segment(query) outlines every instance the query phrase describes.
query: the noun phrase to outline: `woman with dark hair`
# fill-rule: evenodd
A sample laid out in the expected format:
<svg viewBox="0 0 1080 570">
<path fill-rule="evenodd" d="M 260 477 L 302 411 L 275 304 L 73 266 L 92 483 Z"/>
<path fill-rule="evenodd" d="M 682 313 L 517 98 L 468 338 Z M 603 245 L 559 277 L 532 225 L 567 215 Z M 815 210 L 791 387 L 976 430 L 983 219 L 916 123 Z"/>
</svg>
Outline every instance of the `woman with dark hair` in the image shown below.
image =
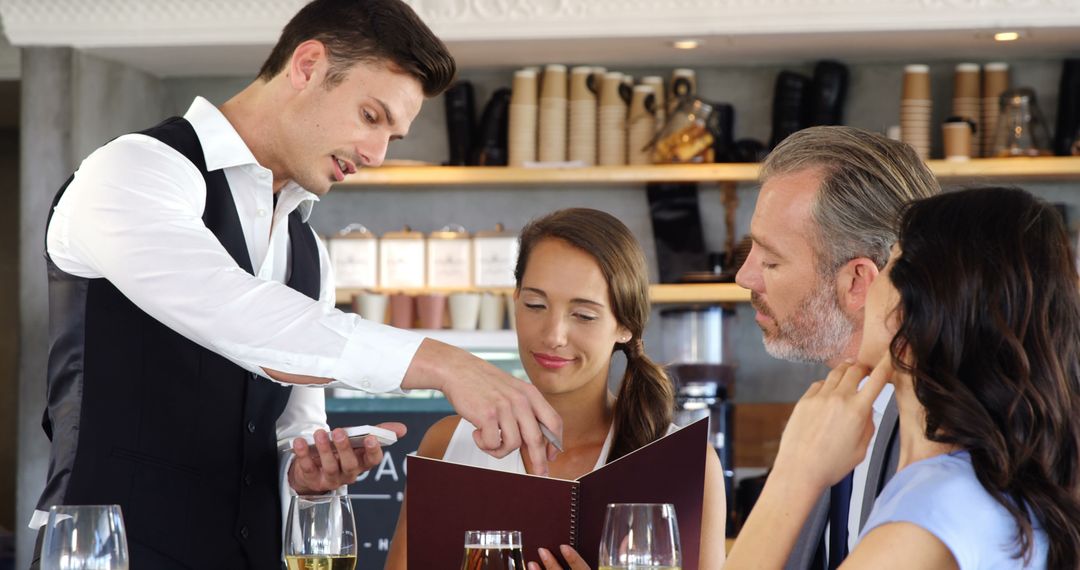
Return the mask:
<svg viewBox="0 0 1080 570">
<path fill-rule="evenodd" d="M 557 211 L 531 222 L 522 230 L 515 278 L 514 307 L 519 350 L 526 374 L 562 418 L 564 451 L 548 464 L 550 476 L 572 480 L 672 432 L 673 386 L 665 371 L 645 354 L 641 338 L 650 313 L 647 266 L 643 252 L 628 228 L 615 217 L 597 210 L 576 208 Z M 519 473 L 534 473 L 528 457 L 516 451 L 499 460 L 484 454 L 473 440 L 474 427 L 459 416 L 450 416 L 435 424 L 426 434 L 418 450 L 418 455 Z M 720 462 L 711 448 L 707 452 L 699 569 L 718 569 L 724 564 L 725 486 Z M 386 568 L 404 568 L 406 556 L 406 510 L 403 504 Z M 606 383 L 613 353 L 623 351 L 627 364 L 617 396 L 611 394 Z M 572 548 L 564 545 L 560 551 L 575 570 L 587 566 Z M 545 568 L 561 568 L 551 553 L 541 548 L 540 558 Z"/>
<path fill-rule="evenodd" d="M 1048 205 L 1017 188 L 980 188 L 944 194 L 913 203 L 902 218 L 898 243 L 887 266 L 870 287 L 858 363 L 843 364 L 809 389 L 794 410 L 765 490 L 731 554 L 730 567 L 780 567 L 816 497 L 841 478 L 864 456 L 871 429 L 870 405 L 887 381 L 894 385 L 900 420 L 900 471 L 883 489 L 852 553 L 844 562 L 844 568 L 1080 568 L 1080 295 L 1077 271 L 1061 217 Z M 872 366 L 869 380 L 858 386 Z"/>
</svg>

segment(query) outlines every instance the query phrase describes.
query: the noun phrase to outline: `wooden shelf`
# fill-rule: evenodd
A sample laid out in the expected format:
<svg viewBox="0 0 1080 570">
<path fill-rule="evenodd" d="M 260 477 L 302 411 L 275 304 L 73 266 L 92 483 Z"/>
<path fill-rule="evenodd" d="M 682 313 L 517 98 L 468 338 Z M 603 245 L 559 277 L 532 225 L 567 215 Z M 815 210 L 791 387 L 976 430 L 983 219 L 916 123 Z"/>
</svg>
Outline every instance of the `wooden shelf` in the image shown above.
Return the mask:
<svg viewBox="0 0 1080 570">
<path fill-rule="evenodd" d="M 651 300 L 653 304 L 687 303 L 718 303 L 749 302 L 751 292 L 732 283 L 718 283 L 716 284 L 655 284 L 650 286 Z M 475 289 L 446 289 L 434 290 L 424 289 L 410 290 L 392 289 L 379 292 L 390 293 L 402 292 L 413 295 L 432 293 L 450 294 L 456 292 L 491 292 L 509 294 L 513 292 L 513 288 L 489 288 Z M 360 292 L 360 289 L 342 289 L 337 289 L 336 302 L 340 305 L 349 305 L 352 301 L 352 296 Z"/>
<path fill-rule="evenodd" d="M 641 184 L 653 182 L 756 182 L 760 166 L 755 163 L 726 163 L 720 164 L 658 165 L 549 168 L 402 166 L 362 169 L 337 186 L 344 188 L 361 188 L 367 186 L 481 186 L 504 185 L 600 185 Z M 964 162 L 934 160 L 927 162 L 932 171 L 942 180 L 995 179 L 1005 182 L 1035 180 L 1080 180 L 1080 157 L 999 158 L 975 159 Z"/>
</svg>

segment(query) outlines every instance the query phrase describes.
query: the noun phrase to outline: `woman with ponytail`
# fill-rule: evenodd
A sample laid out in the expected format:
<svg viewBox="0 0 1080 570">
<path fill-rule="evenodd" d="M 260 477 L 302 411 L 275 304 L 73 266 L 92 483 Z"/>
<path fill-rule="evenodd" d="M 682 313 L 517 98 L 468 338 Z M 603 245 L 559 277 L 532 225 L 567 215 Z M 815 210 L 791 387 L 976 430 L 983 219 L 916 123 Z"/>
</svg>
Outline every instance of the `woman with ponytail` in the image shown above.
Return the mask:
<svg viewBox="0 0 1080 570">
<path fill-rule="evenodd" d="M 514 308 L 519 349 L 525 373 L 563 419 L 563 452 L 548 464 L 550 477 L 575 479 L 673 431 L 674 388 L 666 372 L 646 355 L 641 338 L 650 314 L 648 273 L 645 258 L 638 243 L 625 225 L 609 214 L 591 209 L 576 208 L 557 211 L 531 222 L 522 230 L 515 276 Z M 474 428 L 457 415 L 437 422 L 426 434 L 418 450 L 419 455 L 519 473 L 533 473 L 528 458 L 515 451 L 500 460 L 492 458 L 477 447 L 472 436 Z M 725 502 L 722 469 L 714 450 L 707 451 L 699 569 L 719 569 L 724 563 Z M 405 568 L 405 510 L 403 505 L 386 568 Z M 620 350 L 626 357 L 626 368 L 616 395 L 608 390 L 608 377 L 613 354 Z M 543 565 L 530 562 L 530 570 L 561 568 L 552 553 L 542 549 L 538 554 Z M 588 568 L 573 549 L 563 545 L 561 553 L 575 570 Z"/>
<path fill-rule="evenodd" d="M 773 472 L 729 559 L 730 568 L 780 568 L 803 519 L 822 490 L 838 481 L 864 456 L 870 428 L 870 405 L 887 381 L 893 385 L 899 413 L 900 469 L 880 494 L 843 569 L 958 568 L 965 570 L 1008 568 L 1080 569 L 1080 294 L 1077 270 L 1064 224 L 1055 209 L 1018 188 L 981 188 L 948 193 L 912 203 L 900 222 L 899 241 L 888 264 L 869 288 L 858 362 L 841 365 L 825 380 L 812 386 L 796 407 L 784 433 Z M 872 366 L 868 381 L 858 386 Z"/>
</svg>

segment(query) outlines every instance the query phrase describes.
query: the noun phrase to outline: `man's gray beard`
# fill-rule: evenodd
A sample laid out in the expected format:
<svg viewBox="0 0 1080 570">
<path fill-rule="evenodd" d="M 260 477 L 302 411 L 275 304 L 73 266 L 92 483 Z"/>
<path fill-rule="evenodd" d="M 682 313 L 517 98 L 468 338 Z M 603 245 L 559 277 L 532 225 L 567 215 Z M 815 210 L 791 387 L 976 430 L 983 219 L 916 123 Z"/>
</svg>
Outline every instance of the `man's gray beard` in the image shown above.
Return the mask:
<svg viewBox="0 0 1080 570">
<path fill-rule="evenodd" d="M 834 288 L 830 287 L 828 280 L 820 280 L 798 309 L 789 319 L 782 321 L 777 320 L 777 330 L 771 336 L 766 333 L 764 343 L 767 352 L 775 358 L 792 361 L 823 363 L 840 356 L 849 344 L 856 330 L 856 323 L 842 311 Z"/>
</svg>

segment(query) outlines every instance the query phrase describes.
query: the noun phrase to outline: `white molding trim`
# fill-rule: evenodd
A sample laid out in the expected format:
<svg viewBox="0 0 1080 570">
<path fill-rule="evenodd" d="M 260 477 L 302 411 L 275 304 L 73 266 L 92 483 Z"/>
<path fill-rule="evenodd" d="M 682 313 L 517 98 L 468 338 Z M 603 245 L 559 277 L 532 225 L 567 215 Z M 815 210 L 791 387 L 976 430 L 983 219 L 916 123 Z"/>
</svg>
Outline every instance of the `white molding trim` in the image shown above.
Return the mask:
<svg viewBox="0 0 1080 570">
<path fill-rule="evenodd" d="M 439 36 L 448 41 L 470 41 L 558 38 L 705 36 L 923 30 L 1080 27 L 1080 0 L 407 0 Z M 86 48 L 120 47 L 272 44 L 286 21 L 306 2 L 303 0 L 0 0 L 0 14 L 8 40 L 15 46 L 47 45 Z"/>
</svg>

